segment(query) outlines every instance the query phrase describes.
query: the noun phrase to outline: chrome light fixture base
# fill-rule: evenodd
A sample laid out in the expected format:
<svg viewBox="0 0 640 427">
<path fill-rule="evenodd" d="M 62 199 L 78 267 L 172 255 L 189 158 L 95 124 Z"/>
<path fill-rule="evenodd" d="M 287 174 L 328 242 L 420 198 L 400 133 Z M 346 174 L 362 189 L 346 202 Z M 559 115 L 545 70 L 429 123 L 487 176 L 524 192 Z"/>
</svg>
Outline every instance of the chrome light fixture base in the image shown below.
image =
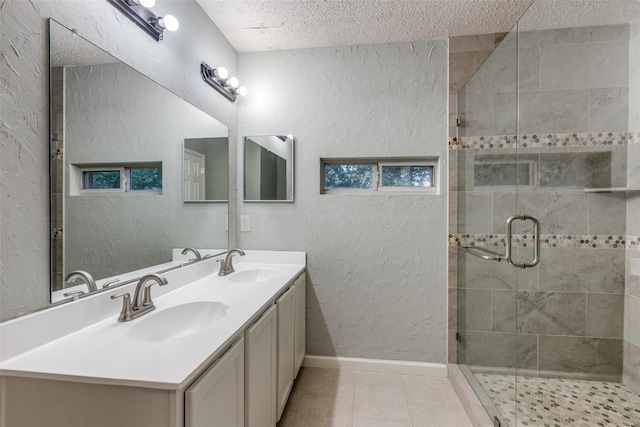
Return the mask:
<svg viewBox="0 0 640 427">
<path fill-rule="evenodd" d="M 234 102 L 236 101 L 238 95 L 233 87 L 225 85 L 226 79 L 221 78 L 216 76 L 215 69 L 211 68 L 205 62 L 201 62 L 201 74 L 204 81 L 228 99 L 229 101 Z"/>
<path fill-rule="evenodd" d="M 159 18 L 155 13 L 141 5 L 138 4 L 131 0 L 106 0 L 135 23 L 149 35 L 157 41 L 163 40 L 163 28 L 159 26 L 158 22 Z"/>
</svg>

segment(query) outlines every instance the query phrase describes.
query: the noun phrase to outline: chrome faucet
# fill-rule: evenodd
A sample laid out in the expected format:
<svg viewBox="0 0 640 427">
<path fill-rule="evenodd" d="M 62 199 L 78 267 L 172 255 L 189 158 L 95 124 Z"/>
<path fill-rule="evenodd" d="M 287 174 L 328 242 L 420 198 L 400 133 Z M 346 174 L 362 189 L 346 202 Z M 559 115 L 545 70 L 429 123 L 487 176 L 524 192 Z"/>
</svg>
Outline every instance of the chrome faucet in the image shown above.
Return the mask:
<svg viewBox="0 0 640 427">
<path fill-rule="evenodd" d="M 136 287 L 134 293 L 132 302 L 130 294 L 125 292 L 117 294 L 111 296 L 111 300 L 123 296 L 123 307 L 118 320 L 120 322 L 129 321 L 141 316 L 156 309 L 151 297 L 150 287 L 156 283 L 161 286 L 168 284 L 167 278 L 160 274 L 150 274 L 141 278 Z"/>
<path fill-rule="evenodd" d="M 188 247 L 189 248 L 185 248 L 182 252 L 181 251 L 182 255 L 186 255 L 189 252 L 193 252 L 195 256 L 195 260 L 199 260 L 202 259 L 200 252 L 197 249 Z M 194 260 L 190 260 L 188 261 L 192 261 Z"/>
<path fill-rule="evenodd" d="M 225 276 L 234 272 L 235 271 L 232 264 L 232 258 L 236 253 L 242 256 L 246 255 L 244 251 L 240 249 L 233 249 L 228 251 L 224 260 L 217 260 L 221 263 L 220 268 L 218 275 L 221 276 Z"/>
<path fill-rule="evenodd" d="M 91 274 L 85 271 L 81 270 L 77 270 L 70 273 L 65 277 L 64 281 L 69 282 L 79 278 L 84 280 L 88 288 L 89 292 L 98 290 L 96 284 Z"/>
</svg>

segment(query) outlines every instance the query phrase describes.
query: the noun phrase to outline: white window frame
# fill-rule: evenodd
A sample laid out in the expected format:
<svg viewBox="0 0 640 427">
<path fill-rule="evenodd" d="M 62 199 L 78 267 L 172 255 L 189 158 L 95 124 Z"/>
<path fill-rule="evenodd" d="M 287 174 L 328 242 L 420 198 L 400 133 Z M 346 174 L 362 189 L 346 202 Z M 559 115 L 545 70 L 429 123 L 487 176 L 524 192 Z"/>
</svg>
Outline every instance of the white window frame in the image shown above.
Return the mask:
<svg viewBox="0 0 640 427">
<path fill-rule="evenodd" d="M 126 179 L 125 191 L 138 194 L 162 194 L 164 187 L 164 170 L 161 164 L 151 164 L 147 165 L 134 165 L 125 167 Z M 158 190 L 135 190 L 131 189 L 131 171 L 135 169 L 152 169 L 155 168 L 159 168 L 163 173 L 163 182 L 162 189 Z"/>
<path fill-rule="evenodd" d="M 69 192 L 71 196 L 108 195 L 106 194 L 117 195 L 115 194 L 128 195 L 132 194 L 141 195 L 162 195 L 164 187 L 164 174 L 163 177 L 163 189 L 159 190 L 131 190 L 131 171 L 134 169 L 144 169 L 159 168 L 164 171 L 161 161 L 152 163 L 128 164 L 104 165 L 105 166 L 96 165 L 72 165 L 70 177 L 70 187 Z M 120 188 L 105 189 L 91 188 L 84 188 L 84 172 L 95 172 L 101 172 L 120 171 Z"/>
<path fill-rule="evenodd" d="M 128 178 L 127 176 L 125 167 L 79 167 L 79 193 L 83 195 L 94 194 L 117 193 L 121 193 L 126 191 Z M 116 172 L 117 170 L 120 174 L 120 187 L 118 188 L 101 189 L 97 188 L 84 188 L 84 174 L 88 172 Z"/>
<path fill-rule="evenodd" d="M 400 194 L 439 194 L 438 181 L 437 179 L 439 171 L 439 159 L 435 157 L 422 157 L 418 158 L 404 158 L 400 159 L 390 158 L 320 158 L 320 194 L 357 194 L 361 195 L 366 194 L 387 194 L 391 193 Z M 357 189 L 353 188 L 343 189 L 327 189 L 324 187 L 325 179 L 324 175 L 325 165 L 365 165 L 372 166 L 373 170 L 373 186 L 369 189 Z M 428 166 L 432 167 L 432 186 L 428 187 L 391 187 L 382 185 L 382 168 L 386 166 Z"/>
<path fill-rule="evenodd" d="M 375 192 L 378 185 L 378 177 L 377 164 L 371 161 L 359 159 L 350 159 L 321 159 L 321 168 L 320 172 L 321 176 L 320 186 L 321 188 L 321 194 L 342 194 L 357 193 L 355 194 L 371 193 Z M 325 176 L 324 177 L 325 165 L 343 165 L 366 166 L 373 166 L 373 180 L 372 187 L 367 189 L 346 188 L 344 189 L 328 189 L 324 188 Z"/>
<path fill-rule="evenodd" d="M 378 162 L 378 176 L 377 180 L 378 184 L 377 187 L 378 191 L 389 192 L 400 192 L 404 191 L 426 193 L 435 193 L 437 188 L 436 175 L 436 166 L 434 161 L 403 161 L 401 162 Z M 383 186 L 382 171 L 384 167 L 406 167 L 408 166 L 426 166 L 432 168 L 431 181 L 432 185 L 428 187 L 422 186 L 417 187 L 411 186 L 402 187 L 394 186 Z"/>
</svg>

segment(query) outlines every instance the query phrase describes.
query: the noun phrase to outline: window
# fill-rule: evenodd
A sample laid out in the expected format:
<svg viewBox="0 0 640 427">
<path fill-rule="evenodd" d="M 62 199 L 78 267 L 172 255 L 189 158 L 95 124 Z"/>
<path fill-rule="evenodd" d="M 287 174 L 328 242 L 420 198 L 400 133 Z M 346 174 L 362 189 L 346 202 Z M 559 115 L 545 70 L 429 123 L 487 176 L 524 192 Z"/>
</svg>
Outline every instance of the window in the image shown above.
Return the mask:
<svg viewBox="0 0 640 427">
<path fill-rule="evenodd" d="M 436 159 L 423 159 L 409 160 L 379 159 L 372 160 L 350 159 L 321 159 L 321 180 L 322 184 L 321 193 L 337 193 L 343 191 L 354 192 L 393 191 L 409 191 L 436 192 L 435 179 Z"/>
<path fill-rule="evenodd" d="M 91 166 L 73 165 L 76 174 L 72 174 L 72 180 L 78 183 L 72 184 L 73 188 L 72 195 L 80 195 L 115 193 L 129 193 L 127 192 L 162 194 L 162 165 L 155 163 L 148 165 L 130 165 Z M 73 180 L 74 175 L 78 178 Z"/>
<path fill-rule="evenodd" d="M 324 190 L 349 190 L 353 189 L 360 190 L 369 190 L 374 189 L 374 182 L 375 166 L 371 164 L 330 164 L 326 163 L 324 166 Z"/>
<path fill-rule="evenodd" d="M 140 167 L 129 169 L 129 175 L 130 191 L 162 191 L 162 167 L 148 167 L 146 168 Z"/>
<path fill-rule="evenodd" d="M 82 188 L 84 189 L 99 190 L 120 189 L 122 172 L 121 170 L 96 170 L 94 171 L 91 170 L 82 172 L 83 181 Z"/>
</svg>

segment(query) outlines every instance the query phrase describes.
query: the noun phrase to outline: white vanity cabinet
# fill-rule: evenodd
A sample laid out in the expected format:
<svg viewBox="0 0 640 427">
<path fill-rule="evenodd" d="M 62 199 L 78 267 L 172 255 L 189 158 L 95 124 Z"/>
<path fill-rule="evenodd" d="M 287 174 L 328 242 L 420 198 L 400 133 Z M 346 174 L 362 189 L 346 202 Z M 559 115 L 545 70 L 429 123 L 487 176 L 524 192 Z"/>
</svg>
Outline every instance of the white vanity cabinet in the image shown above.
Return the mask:
<svg viewBox="0 0 640 427">
<path fill-rule="evenodd" d="M 245 427 L 271 427 L 276 425 L 277 344 L 277 306 L 273 305 L 245 332 L 245 383 L 246 387 L 245 398 Z"/>
<path fill-rule="evenodd" d="M 305 358 L 306 352 L 306 308 L 306 277 L 304 272 L 295 280 L 294 287 L 294 356 L 295 364 L 294 379 L 297 375 Z"/>
<path fill-rule="evenodd" d="M 294 287 L 290 287 L 277 301 L 277 327 L 278 331 L 277 340 L 277 417 L 279 421 L 293 385 L 294 375 L 294 324 L 295 320 L 294 313 Z"/>
<path fill-rule="evenodd" d="M 185 427 L 244 427 L 244 398 L 245 394 L 244 371 L 244 339 L 241 338 L 219 359 L 208 368 L 185 392 Z"/>
<path fill-rule="evenodd" d="M 128 331 L 138 323 L 120 324 L 113 318 L 7 361 L 3 360 L 0 378 L 0 427 L 115 427 L 274 427 L 281 416 L 292 388 L 294 379 L 305 355 L 305 270 L 293 265 L 286 281 L 262 283 L 246 292 L 215 276 L 212 281 L 196 281 L 190 291 L 196 295 L 209 294 L 223 295 L 229 308 L 227 314 L 214 327 L 202 332 L 157 342 L 136 341 L 127 337 Z M 88 357 L 97 358 L 95 362 L 85 364 Z M 72 359 L 63 364 L 63 356 Z M 21 335 L 9 330 L 18 339 Z"/>
</svg>

